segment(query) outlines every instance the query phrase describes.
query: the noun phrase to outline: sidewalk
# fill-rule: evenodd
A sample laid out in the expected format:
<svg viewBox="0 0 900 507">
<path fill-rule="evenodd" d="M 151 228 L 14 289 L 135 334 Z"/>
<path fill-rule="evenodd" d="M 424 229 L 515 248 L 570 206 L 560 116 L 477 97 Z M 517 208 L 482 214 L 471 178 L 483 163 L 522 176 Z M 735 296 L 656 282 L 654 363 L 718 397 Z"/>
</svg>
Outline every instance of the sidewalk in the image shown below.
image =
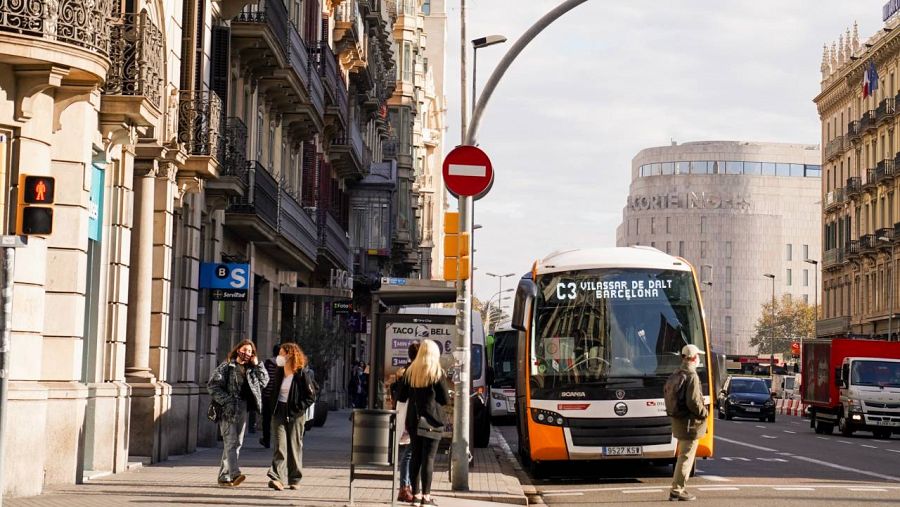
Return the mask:
<svg viewBox="0 0 900 507">
<path fill-rule="evenodd" d="M 342 506 L 348 504 L 350 437 L 349 411 L 330 412 L 325 427 L 314 428 L 304 438 L 304 476 L 300 490 L 277 492 L 267 487 L 266 471 L 271 461 L 271 450 L 263 448 L 258 443 L 259 433 L 246 435 L 241 455 L 241 467 L 248 479 L 238 488 L 217 487 L 216 480 L 221 447 L 199 449 L 193 454 L 175 457 L 164 462 L 93 480 L 84 484 L 57 487 L 38 497 L 7 499 L 4 504 L 11 507 L 97 507 L 133 504 L 151 505 L 166 504 L 189 505 L 241 505 L 280 506 L 291 505 Z M 505 455 L 498 432 L 493 431 L 489 448 L 473 449 L 474 465 L 470 470 L 469 483 L 471 492 L 451 492 L 448 474 L 448 456 L 439 454 L 435 467 L 433 494 L 441 507 L 492 505 L 488 502 L 526 505 L 526 497 Z M 359 480 L 354 482 L 354 500 L 357 505 L 386 505 L 390 503 L 391 480 Z"/>
</svg>

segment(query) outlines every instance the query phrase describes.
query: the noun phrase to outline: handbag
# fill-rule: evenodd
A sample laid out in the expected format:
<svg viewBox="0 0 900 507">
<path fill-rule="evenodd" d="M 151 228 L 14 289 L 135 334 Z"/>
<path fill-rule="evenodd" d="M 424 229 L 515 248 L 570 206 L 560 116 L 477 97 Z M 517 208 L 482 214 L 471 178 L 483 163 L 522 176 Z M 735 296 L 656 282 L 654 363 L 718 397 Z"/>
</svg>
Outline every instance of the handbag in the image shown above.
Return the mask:
<svg viewBox="0 0 900 507">
<path fill-rule="evenodd" d="M 443 435 L 443 426 L 433 426 L 426 420 L 424 416 L 420 416 L 417 425 L 417 436 L 435 440 L 440 440 Z"/>
</svg>

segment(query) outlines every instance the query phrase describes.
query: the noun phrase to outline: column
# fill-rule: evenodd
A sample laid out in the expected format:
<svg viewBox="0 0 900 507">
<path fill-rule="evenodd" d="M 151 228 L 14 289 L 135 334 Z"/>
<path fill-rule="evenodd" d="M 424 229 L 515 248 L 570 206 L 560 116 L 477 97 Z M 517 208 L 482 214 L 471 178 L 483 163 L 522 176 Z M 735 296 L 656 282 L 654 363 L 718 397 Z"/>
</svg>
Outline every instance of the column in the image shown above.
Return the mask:
<svg viewBox="0 0 900 507">
<path fill-rule="evenodd" d="M 162 386 L 154 375 L 150 365 L 151 325 L 153 293 L 153 258 L 154 196 L 159 165 L 156 159 L 140 159 L 135 162 L 134 175 L 134 219 L 131 242 L 131 266 L 129 274 L 129 295 L 125 378 L 132 388 L 129 455 L 148 459 L 155 462 L 165 458 L 160 443 L 160 429 L 165 427 L 162 420 L 166 416 L 161 403 Z"/>
</svg>

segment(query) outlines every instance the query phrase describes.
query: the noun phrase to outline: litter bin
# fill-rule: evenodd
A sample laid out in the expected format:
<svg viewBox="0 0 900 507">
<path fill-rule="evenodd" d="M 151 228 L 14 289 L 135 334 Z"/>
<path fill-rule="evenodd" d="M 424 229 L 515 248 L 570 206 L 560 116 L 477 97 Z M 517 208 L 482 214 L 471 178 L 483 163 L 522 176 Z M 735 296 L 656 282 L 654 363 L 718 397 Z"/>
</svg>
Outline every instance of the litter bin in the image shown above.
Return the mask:
<svg viewBox="0 0 900 507">
<path fill-rule="evenodd" d="M 353 481 L 358 478 L 377 479 L 384 479 L 385 475 L 361 474 L 357 471 L 357 467 L 390 467 L 392 472 L 391 502 L 393 506 L 396 501 L 396 480 L 398 460 L 398 427 L 397 412 L 393 410 L 365 409 L 354 409 L 352 414 L 351 452 L 350 471 L 349 502 L 353 505 Z"/>
</svg>

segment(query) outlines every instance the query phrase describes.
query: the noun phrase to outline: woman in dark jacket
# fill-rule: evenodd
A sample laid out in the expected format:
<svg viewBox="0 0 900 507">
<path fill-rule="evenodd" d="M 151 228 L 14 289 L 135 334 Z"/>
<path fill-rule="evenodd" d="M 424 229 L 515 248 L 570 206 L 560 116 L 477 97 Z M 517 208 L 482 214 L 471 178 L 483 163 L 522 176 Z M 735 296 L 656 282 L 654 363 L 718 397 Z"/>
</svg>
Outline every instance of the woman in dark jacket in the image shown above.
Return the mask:
<svg viewBox="0 0 900 507">
<path fill-rule="evenodd" d="M 283 490 L 286 482 L 290 489 L 298 489 L 302 474 L 302 451 L 306 411 L 315 401 L 317 387 L 310 371 L 307 367 L 307 358 L 299 346 L 294 343 L 283 343 L 275 360 L 277 365 L 270 402 L 274 410 L 271 420 L 271 436 L 274 449 L 272 463 L 267 475 L 270 479 L 268 486 L 279 491 Z"/>
<path fill-rule="evenodd" d="M 246 427 L 249 411 L 259 412 L 262 408 L 262 390 L 268 381 L 268 374 L 259 362 L 254 342 L 244 339 L 228 355 L 225 361 L 215 369 L 208 383 L 208 391 L 213 401 L 221 407 L 221 415 L 217 421 L 224 441 L 224 448 L 220 468 L 218 482 L 220 486 L 239 486 L 246 478 L 240 471 L 238 458 Z"/>
<path fill-rule="evenodd" d="M 431 489 L 434 461 L 443 428 L 445 424 L 443 406 L 449 402 L 449 387 L 443 370 L 440 365 L 440 352 L 436 343 L 431 340 L 424 340 L 421 344 L 415 359 L 406 371 L 398 395 L 398 402 L 408 401 L 406 427 L 411 439 L 411 449 L 412 455 L 410 469 L 412 491 L 415 503 L 427 506 L 437 505 L 431 495 Z M 422 431 L 427 428 L 431 428 L 436 431 Z"/>
</svg>

